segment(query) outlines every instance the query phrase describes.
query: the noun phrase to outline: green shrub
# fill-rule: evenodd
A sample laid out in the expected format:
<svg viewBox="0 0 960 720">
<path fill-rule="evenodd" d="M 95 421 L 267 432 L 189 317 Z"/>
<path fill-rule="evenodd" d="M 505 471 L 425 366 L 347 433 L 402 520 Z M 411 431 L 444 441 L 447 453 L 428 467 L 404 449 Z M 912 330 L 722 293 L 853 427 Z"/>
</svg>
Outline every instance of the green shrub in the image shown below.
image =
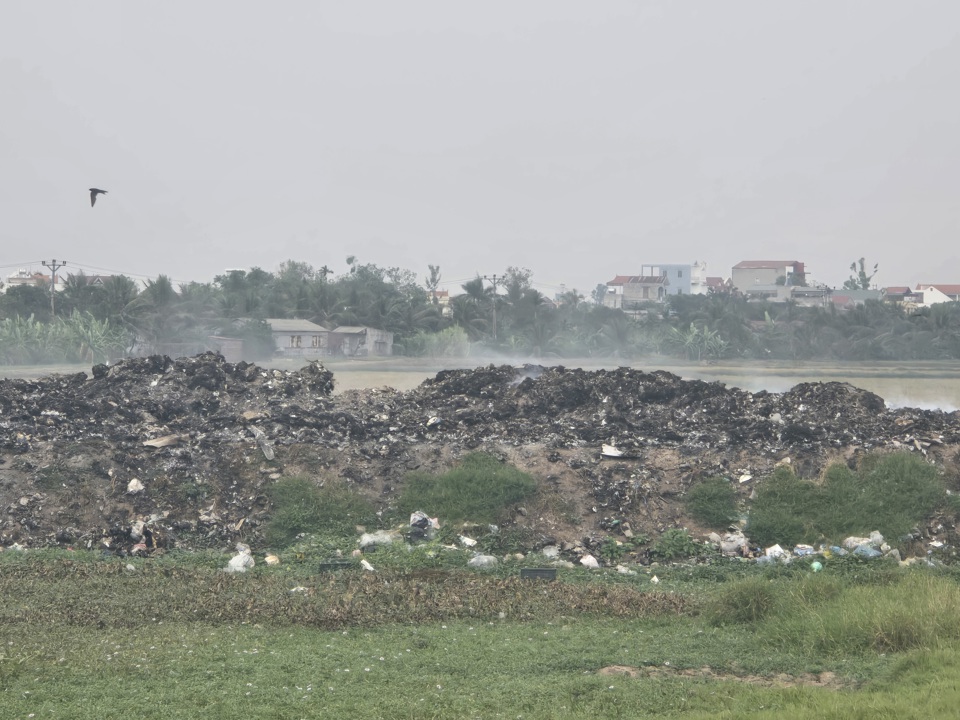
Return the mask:
<svg viewBox="0 0 960 720">
<path fill-rule="evenodd" d="M 687 497 L 687 507 L 692 517 L 711 528 L 722 528 L 727 526 L 737 518 L 736 494 L 729 481 L 722 478 L 714 478 L 705 481 L 693 487 Z"/>
<path fill-rule="evenodd" d="M 706 608 L 706 615 L 711 624 L 718 626 L 735 623 L 753 623 L 765 618 L 776 606 L 776 595 L 772 582 L 762 577 L 753 577 L 732 583 L 724 589 Z"/>
<path fill-rule="evenodd" d="M 372 504 L 358 492 L 342 482 L 328 482 L 320 488 L 308 478 L 293 477 L 282 479 L 268 489 L 268 494 L 273 506 L 273 513 L 265 529 L 266 541 L 276 547 L 284 547 L 291 544 L 300 533 L 319 533 L 353 535 L 356 524 L 368 524 L 376 521 L 376 515 Z"/>
<path fill-rule="evenodd" d="M 536 490 L 536 482 L 531 476 L 487 454 L 477 452 L 465 456 L 460 465 L 442 475 L 431 475 L 423 473 L 412 473 L 407 475 L 404 488 L 398 500 L 398 508 L 403 514 L 421 510 L 440 518 L 446 523 L 467 520 L 492 523 L 498 521 L 507 507 L 532 495 Z"/>
<path fill-rule="evenodd" d="M 701 548 L 689 535 L 685 529 L 673 528 L 664 532 L 651 549 L 651 554 L 658 558 L 666 560 L 678 560 L 697 556 Z"/>
</svg>

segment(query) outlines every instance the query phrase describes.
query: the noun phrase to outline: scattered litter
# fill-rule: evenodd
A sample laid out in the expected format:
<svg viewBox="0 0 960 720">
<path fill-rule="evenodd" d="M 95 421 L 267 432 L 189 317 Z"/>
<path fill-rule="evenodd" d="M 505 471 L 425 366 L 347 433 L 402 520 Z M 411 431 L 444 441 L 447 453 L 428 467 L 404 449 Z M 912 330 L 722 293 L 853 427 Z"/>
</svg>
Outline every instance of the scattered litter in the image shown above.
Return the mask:
<svg viewBox="0 0 960 720">
<path fill-rule="evenodd" d="M 591 554 L 587 554 L 580 558 L 580 564 L 589 569 L 598 569 L 600 565 L 597 559 Z"/>
<path fill-rule="evenodd" d="M 366 550 L 378 546 L 389 545 L 402 540 L 400 534 L 392 530 L 379 530 L 373 533 L 363 533 L 359 540 L 359 545 L 362 550 Z"/>
<path fill-rule="evenodd" d="M 544 546 L 541 550 L 541 552 L 546 558 L 551 559 L 555 559 L 559 558 L 560 554 L 560 548 L 555 545 Z"/>
<path fill-rule="evenodd" d="M 467 564 L 469 567 L 476 568 L 491 568 L 496 567 L 499 563 L 498 559 L 494 556 L 478 554 L 470 559 Z"/>
<path fill-rule="evenodd" d="M 615 447 L 615 446 L 607 444 L 602 444 L 601 454 L 605 457 L 612 458 L 622 457 L 625 454 L 620 450 Z"/>
<path fill-rule="evenodd" d="M 127 485 L 127 494 L 137 494 L 143 492 L 145 488 L 144 484 L 137 478 L 133 478 Z"/>
<path fill-rule="evenodd" d="M 168 435 L 157 438 L 144 441 L 143 445 L 148 447 L 161 448 L 179 444 L 185 440 L 189 439 L 189 435 L 173 434 Z"/>
<path fill-rule="evenodd" d="M 248 426 L 249 431 L 255 438 L 266 460 L 272 461 L 275 456 L 273 445 L 268 438 L 265 432 L 259 428 L 254 426 Z"/>
<path fill-rule="evenodd" d="M 231 558 L 225 571 L 233 573 L 244 572 L 254 567 L 255 562 L 248 545 L 239 542 L 236 547 L 238 554 Z"/>
<path fill-rule="evenodd" d="M 779 544 L 776 544 L 772 546 L 765 549 L 765 556 L 774 559 L 778 559 L 790 557 L 787 554 Z"/>
<path fill-rule="evenodd" d="M 748 548 L 747 540 L 743 533 L 737 532 L 735 533 L 728 533 L 721 538 L 719 543 L 722 554 L 726 556 L 734 556 L 743 555 Z"/>
</svg>

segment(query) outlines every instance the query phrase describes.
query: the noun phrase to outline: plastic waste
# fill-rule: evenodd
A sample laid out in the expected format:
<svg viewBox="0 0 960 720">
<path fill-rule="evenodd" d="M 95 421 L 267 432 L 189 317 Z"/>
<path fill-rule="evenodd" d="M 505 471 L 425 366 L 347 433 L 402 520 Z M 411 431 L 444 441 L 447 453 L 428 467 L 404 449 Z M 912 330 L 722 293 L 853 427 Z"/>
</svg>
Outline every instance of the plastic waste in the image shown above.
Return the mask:
<svg viewBox="0 0 960 720">
<path fill-rule="evenodd" d="M 589 554 L 587 554 L 580 558 L 580 564 L 589 569 L 598 569 L 600 565 L 596 558 Z"/>
<path fill-rule="evenodd" d="M 882 555 L 881 551 L 868 544 L 864 544 L 856 547 L 852 554 L 862 557 L 870 559 L 876 558 Z"/>
<path fill-rule="evenodd" d="M 765 555 L 770 558 L 777 559 L 783 558 L 787 554 L 779 544 L 774 545 L 765 549 Z"/>
<path fill-rule="evenodd" d="M 730 556 L 742 555 L 748 546 L 746 538 L 743 534 L 739 533 L 728 533 L 724 535 L 720 541 L 720 548 L 723 555 Z"/>
<path fill-rule="evenodd" d="M 388 545 L 401 540 L 400 535 L 394 531 L 388 530 L 380 530 L 373 533 L 365 533 L 360 536 L 359 544 L 361 549 L 366 549 L 380 545 Z"/>
<path fill-rule="evenodd" d="M 497 567 L 499 560 L 493 556 L 480 554 L 475 556 L 468 561 L 468 566 L 475 568 L 488 568 Z"/>
<path fill-rule="evenodd" d="M 233 573 L 241 572 L 245 572 L 249 569 L 254 567 L 255 561 L 248 546 L 242 543 L 238 543 L 236 547 L 238 554 L 231 558 L 225 571 Z"/>
<path fill-rule="evenodd" d="M 811 563 L 810 567 L 813 572 L 817 572 L 822 571 L 823 567 L 822 563 L 818 561 L 815 561 Z"/>
</svg>

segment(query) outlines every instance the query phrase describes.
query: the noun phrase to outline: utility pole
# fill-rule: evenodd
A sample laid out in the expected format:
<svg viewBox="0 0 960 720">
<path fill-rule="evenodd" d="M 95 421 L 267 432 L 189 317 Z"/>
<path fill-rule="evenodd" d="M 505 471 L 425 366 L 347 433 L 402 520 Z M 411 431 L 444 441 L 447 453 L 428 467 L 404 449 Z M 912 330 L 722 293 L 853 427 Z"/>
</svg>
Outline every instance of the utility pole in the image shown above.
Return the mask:
<svg viewBox="0 0 960 720">
<path fill-rule="evenodd" d="M 492 324 L 492 330 L 493 340 L 497 341 L 497 316 L 496 312 L 497 298 L 497 288 L 498 284 L 503 282 L 503 279 L 495 274 L 491 277 L 483 276 L 483 279 L 491 282 L 494 296 L 493 299 Z"/>
<path fill-rule="evenodd" d="M 50 288 L 51 296 L 51 309 L 52 317 L 55 317 L 55 292 L 56 274 L 59 269 L 67 265 L 67 261 L 61 261 L 59 264 L 56 259 L 52 259 L 49 263 L 46 261 L 41 261 L 43 266 L 51 269 L 51 283 Z"/>
</svg>

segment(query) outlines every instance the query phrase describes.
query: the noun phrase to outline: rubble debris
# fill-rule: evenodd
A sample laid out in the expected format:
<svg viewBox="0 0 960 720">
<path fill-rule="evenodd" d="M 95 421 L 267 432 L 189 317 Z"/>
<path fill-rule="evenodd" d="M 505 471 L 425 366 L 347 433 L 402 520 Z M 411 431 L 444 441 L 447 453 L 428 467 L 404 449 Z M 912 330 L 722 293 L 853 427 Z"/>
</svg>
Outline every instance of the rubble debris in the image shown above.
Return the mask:
<svg viewBox="0 0 960 720">
<path fill-rule="evenodd" d="M 128 554 L 142 541 L 126 531 L 140 520 L 169 547 L 216 548 L 242 540 L 258 547 L 271 511 L 266 484 L 292 474 L 335 477 L 388 506 L 409 470 L 444 471 L 467 451 L 482 450 L 510 460 L 558 489 L 558 499 L 573 498 L 570 510 L 547 515 L 530 503 L 512 521 L 530 531 L 532 551 L 593 533 L 602 541 L 599 522 L 612 518 L 625 537 L 652 536 L 683 523 L 683 494 L 702 479 L 724 476 L 745 496 L 785 459 L 797 473 L 813 477 L 829 462 L 881 448 L 925 453 L 930 462 L 953 463 L 960 447 L 960 413 L 885 406 L 881 397 L 843 383 L 802 383 L 784 393 L 751 392 L 656 371 L 497 366 L 443 371 L 411 391 L 352 390 L 333 397 L 333 374 L 315 362 L 295 372 L 269 369 L 207 353 L 189 358 L 145 357 L 93 367 L 92 372 L 0 381 L 0 545 L 32 547 L 78 543 Z M 150 489 L 126 492 L 133 477 Z M 560 514 L 571 518 L 567 530 L 556 522 Z M 955 545 L 952 525 L 941 538 Z M 604 446 L 622 455 L 605 457 Z"/>
</svg>

